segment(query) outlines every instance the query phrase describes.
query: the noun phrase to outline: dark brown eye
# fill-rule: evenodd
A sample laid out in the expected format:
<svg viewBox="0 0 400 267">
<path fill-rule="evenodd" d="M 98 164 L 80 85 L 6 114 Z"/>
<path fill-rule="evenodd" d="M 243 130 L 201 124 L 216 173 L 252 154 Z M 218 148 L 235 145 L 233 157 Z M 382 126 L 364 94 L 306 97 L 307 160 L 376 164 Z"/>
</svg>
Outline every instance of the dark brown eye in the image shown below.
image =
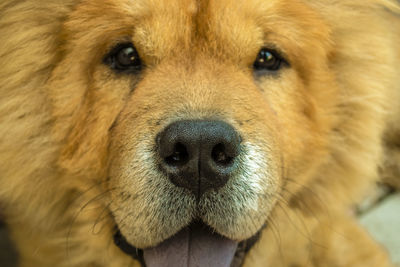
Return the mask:
<svg viewBox="0 0 400 267">
<path fill-rule="evenodd" d="M 255 70 L 259 70 L 276 71 L 280 69 L 282 65 L 285 61 L 278 53 L 272 50 L 265 48 L 262 48 L 257 56 L 256 60 L 253 65 Z"/>
<path fill-rule="evenodd" d="M 108 65 L 113 69 L 117 71 L 137 71 L 142 68 L 142 64 L 138 54 L 134 46 L 130 42 L 125 44 L 120 44 L 113 48 L 104 59 L 104 62 Z"/>
</svg>

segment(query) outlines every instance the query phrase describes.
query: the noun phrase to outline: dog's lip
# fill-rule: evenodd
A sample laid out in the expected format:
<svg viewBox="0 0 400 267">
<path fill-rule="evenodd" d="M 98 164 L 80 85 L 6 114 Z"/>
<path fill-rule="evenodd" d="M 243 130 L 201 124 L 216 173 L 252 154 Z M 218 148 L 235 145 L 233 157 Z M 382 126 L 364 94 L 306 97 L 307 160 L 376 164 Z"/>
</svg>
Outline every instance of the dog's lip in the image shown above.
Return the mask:
<svg viewBox="0 0 400 267">
<path fill-rule="evenodd" d="M 117 228 L 114 238 L 115 244 L 124 252 L 140 262 L 142 266 L 150 267 L 169 266 L 192 266 L 223 266 L 240 267 L 242 264 L 247 253 L 259 239 L 262 231 L 265 225 L 254 235 L 248 239 L 240 242 L 234 241 L 220 235 L 211 228 L 201 222 L 194 222 L 187 226 L 171 237 L 154 247 L 143 249 L 139 249 L 129 244 Z M 186 250 L 186 253 L 181 252 Z"/>
</svg>

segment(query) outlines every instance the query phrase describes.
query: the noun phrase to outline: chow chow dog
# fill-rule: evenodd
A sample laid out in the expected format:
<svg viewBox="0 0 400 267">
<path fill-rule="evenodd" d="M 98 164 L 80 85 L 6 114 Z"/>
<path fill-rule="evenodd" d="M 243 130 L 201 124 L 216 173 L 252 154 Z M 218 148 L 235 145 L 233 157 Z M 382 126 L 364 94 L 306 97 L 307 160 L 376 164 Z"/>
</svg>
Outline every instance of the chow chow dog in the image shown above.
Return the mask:
<svg viewBox="0 0 400 267">
<path fill-rule="evenodd" d="M 358 225 L 352 208 L 370 189 L 381 175 L 399 175 L 400 141 L 400 6 L 392 0 L 364 0 L 344 1 L 322 0 L 62 0 L 4 0 L 0 4 L 0 200 L 9 230 L 19 253 L 19 264 L 26 267 L 67 266 L 115 267 L 130 266 L 196 266 L 379 267 L 392 266 L 386 252 Z"/>
</svg>

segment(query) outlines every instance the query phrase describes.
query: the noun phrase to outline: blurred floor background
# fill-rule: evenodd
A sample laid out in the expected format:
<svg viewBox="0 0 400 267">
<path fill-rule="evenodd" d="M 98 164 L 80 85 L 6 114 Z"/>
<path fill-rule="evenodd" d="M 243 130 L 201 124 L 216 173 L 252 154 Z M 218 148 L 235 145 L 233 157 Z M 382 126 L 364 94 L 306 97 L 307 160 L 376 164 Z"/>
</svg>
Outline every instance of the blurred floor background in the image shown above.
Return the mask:
<svg viewBox="0 0 400 267">
<path fill-rule="evenodd" d="M 394 262 L 400 265 L 400 192 L 393 192 L 386 195 L 377 203 L 374 203 L 367 211 L 360 216 L 360 221 L 367 229 L 374 238 L 385 246 L 389 252 Z"/>
<path fill-rule="evenodd" d="M 372 195 L 359 207 L 358 211 L 361 224 L 365 226 L 372 236 L 386 247 L 390 254 L 394 262 L 400 265 L 400 191 L 396 191 L 385 186 L 381 186 L 376 190 L 376 194 Z M 0 267 L 16 267 L 17 255 L 7 234 L 6 226 L 0 222 Z"/>
</svg>

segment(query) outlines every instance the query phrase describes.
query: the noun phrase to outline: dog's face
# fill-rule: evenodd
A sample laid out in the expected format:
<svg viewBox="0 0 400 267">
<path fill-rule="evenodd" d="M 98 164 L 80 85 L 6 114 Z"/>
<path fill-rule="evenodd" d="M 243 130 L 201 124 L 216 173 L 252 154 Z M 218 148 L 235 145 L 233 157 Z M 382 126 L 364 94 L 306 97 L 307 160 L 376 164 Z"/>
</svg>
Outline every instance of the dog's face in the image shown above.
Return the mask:
<svg viewBox="0 0 400 267">
<path fill-rule="evenodd" d="M 235 242 L 249 239 L 262 228 L 278 201 L 288 201 L 299 186 L 291 186 L 291 179 L 298 184 L 304 184 L 321 162 L 328 148 L 329 132 L 334 124 L 332 112 L 335 102 L 335 89 L 329 69 L 329 29 L 311 8 L 296 0 L 206 1 L 182 0 L 155 1 L 145 0 L 87 0 L 78 5 L 65 24 L 62 36 L 65 42 L 62 58 L 53 74 L 52 89 L 54 113 L 57 117 L 56 132 L 68 132 L 60 161 L 64 168 L 91 178 L 97 177 L 98 186 L 104 189 L 109 200 L 106 204 L 118 228 L 128 243 L 139 248 L 154 247 L 196 221 L 207 225 L 220 235 Z"/>
</svg>

